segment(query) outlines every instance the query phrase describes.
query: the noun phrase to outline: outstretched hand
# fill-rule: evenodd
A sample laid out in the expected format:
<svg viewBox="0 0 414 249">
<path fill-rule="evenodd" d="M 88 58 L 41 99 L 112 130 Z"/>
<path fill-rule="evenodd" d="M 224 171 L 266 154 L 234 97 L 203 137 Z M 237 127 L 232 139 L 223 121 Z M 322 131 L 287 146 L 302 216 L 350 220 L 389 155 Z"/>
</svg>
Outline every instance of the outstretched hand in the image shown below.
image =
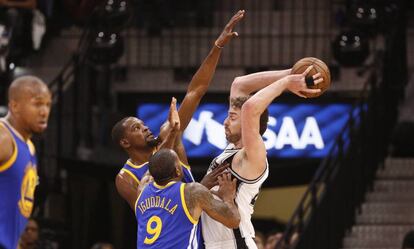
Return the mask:
<svg viewBox="0 0 414 249">
<path fill-rule="evenodd" d="M 306 93 L 313 94 L 318 93 L 322 90 L 318 89 L 309 89 L 306 84 L 306 77 L 309 72 L 314 68 L 311 64 L 304 72 L 300 74 L 292 74 L 285 77 L 287 81 L 287 86 L 286 88 L 291 92 L 301 97 L 306 98 L 308 98 L 302 93 Z M 312 76 L 315 85 L 319 84 L 324 81 L 323 80 L 320 73 L 316 73 L 316 74 Z"/>
<path fill-rule="evenodd" d="M 225 46 L 233 37 L 237 37 L 238 35 L 238 33 L 233 31 L 234 26 L 244 17 L 245 11 L 243 10 L 239 10 L 230 20 L 226 25 L 224 29 L 220 35 L 215 42 L 215 45 L 221 48 Z"/>
<path fill-rule="evenodd" d="M 233 202 L 235 198 L 236 194 L 236 183 L 237 181 L 235 177 L 232 181 L 232 178 L 230 173 L 226 173 L 219 176 L 218 177 L 219 188 L 218 191 L 211 191 L 211 192 L 219 197 L 225 202 Z"/>
<path fill-rule="evenodd" d="M 173 131 L 179 131 L 180 129 L 180 120 L 177 109 L 176 104 L 176 100 L 173 96 L 171 102 L 170 106 L 168 120 L 171 127 Z"/>
<path fill-rule="evenodd" d="M 224 172 L 230 165 L 229 163 L 224 163 L 213 170 L 208 174 L 204 176 L 200 183 L 200 184 L 204 185 L 207 189 L 210 189 L 215 186 L 218 185 L 218 176 L 222 175 Z"/>
</svg>

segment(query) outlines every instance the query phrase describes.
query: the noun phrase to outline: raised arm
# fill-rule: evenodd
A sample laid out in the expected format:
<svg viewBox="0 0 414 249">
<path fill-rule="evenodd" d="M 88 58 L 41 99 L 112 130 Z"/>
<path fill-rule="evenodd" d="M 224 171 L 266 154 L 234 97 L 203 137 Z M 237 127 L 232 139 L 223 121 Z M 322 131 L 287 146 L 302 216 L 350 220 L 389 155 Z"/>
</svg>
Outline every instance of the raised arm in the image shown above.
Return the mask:
<svg viewBox="0 0 414 249">
<path fill-rule="evenodd" d="M 307 89 L 305 81 L 305 77 L 313 67 L 311 66 L 302 74 L 289 75 L 271 84 L 259 91 L 244 103 L 241 110 L 241 118 L 242 140 L 243 148 L 245 155 L 243 158 L 243 167 L 244 175 L 253 178 L 258 177 L 264 170 L 266 166 L 266 149 L 262 138 L 259 132 L 260 120 L 261 115 L 272 101 L 282 93 L 286 88 L 299 96 L 304 97 L 300 92 L 314 93 L 319 92 L 319 89 Z M 320 83 L 323 79 L 318 74 L 314 76 L 316 84 Z"/>
<path fill-rule="evenodd" d="M 180 131 L 180 120 L 176 107 L 176 99 L 173 97 L 171 102 L 169 111 L 168 122 L 165 123 L 165 133 L 160 146 L 159 145 L 160 149 L 166 148 L 168 149 L 172 149 L 174 148 L 176 144 L 176 140 L 177 136 Z"/>
<path fill-rule="evenodd" d="M 259 90 L 286 76 L 290 74 L 291 68 L 286 70 L 270 71 L 259 72 L 242 76 L 236 77 L 233 82 L 231 86 L 230 94 L 230 98 L 242 96 L 247 96 L 254 92 Z"/>
<path fill-rule="evenodd" d="M 202 98 L 205 94 L 214 75 L 221 53 L 222 48 L 234 37 L 238 36 L 237 32 L 233 32 L 234 27 L 244 16 L 245 10 L 241 10 L 236 13 L 226 25 L 219 37 L 216 40 L 208 55 L 203 62 L 193 77 L 189 85 L 185 96 L 179 108 L 178 113 L 180 120 L 180 134 L 177 135 L 180 139 L 176 139 L 176 144 L 174 149 L 182 162 L 188 165 L 188 160 L 181 139 L 182 133 L 188 125 Z M 162 142 L 168 132 L 167 125 L 161 127 L 159 136 Z"/>
<path fill-rule="evenodd" d="M 218 63 L 221 53 L 222 48 L 234 37 L 238 36 L 237 32 L 233 32 L 234 27 L 244 16 L 245 10 L 239 10 L 231 19 L 226 25 L 219 37 L 218 37 L 208 55 L 203 62 L 193 77 L 188 87 L 187 92 L 180 106 L 178 111 L 181 123 L 181 131 L 184 131 L 188 125 L 201 99 L 205 94 L 214 75 L 216 67 Z"/>
<path fill-rule="evenodd" d="M 230 228 L 238 228 L 240 221 L 240 215 L 237 207 L 234 201 L 236 188 L 236 180 L 231 180 L 230 174 L 223 177 L 219 177 L 220 188 L 218 194 L 222 199 L 223 201 L 215 199 L 212 193 L 204 186 L 198 183 L 194 183 L 186 184 L 185 193 L 185 200 L 190 212 L 195 219 L 199 218 L 203 210 L 212 218 Z"/>
</svg>

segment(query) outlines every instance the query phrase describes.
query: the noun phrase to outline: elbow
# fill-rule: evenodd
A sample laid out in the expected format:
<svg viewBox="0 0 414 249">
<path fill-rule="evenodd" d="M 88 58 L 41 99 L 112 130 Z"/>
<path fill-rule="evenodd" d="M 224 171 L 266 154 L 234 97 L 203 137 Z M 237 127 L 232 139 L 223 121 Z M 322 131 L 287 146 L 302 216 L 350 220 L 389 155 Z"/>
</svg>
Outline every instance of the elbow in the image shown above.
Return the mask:
<svg viewBox="0 0 414 249">
<path fill-rule="evenodd" d="M 239 77 L 235 77 L 232 83 L 232 87 L 234 85 L 235 86 L 239 86 L 242 82 L 242 76 L 237 76 Z"/>
<path fill-rule="evenodd" d="M 231 90 L 232 92 L 237 91 L 238 91 L 242 90 L 243 86 L 243 78 L 244 77 L 240 76 L 235 78 L 234 79 L 231 85 Z"/>
<path fill-rule="evenodd" d="M 260 106 L 254 98 L 251 98 L 248 100 L 242 105 L 241 112 L 243 116 L 247 116 L 251 117 L 255 116 L 259 116 L 261 115 L 261 111 L 259 107 Z"/>
</svg>

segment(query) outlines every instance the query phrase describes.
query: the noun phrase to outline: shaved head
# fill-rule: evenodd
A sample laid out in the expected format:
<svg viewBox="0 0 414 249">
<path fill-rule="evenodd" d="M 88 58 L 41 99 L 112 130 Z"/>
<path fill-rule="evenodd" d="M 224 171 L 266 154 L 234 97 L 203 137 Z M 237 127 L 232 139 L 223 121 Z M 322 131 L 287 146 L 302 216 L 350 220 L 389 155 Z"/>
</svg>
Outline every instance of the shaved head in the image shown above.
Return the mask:
<svg viewBox="0 0 414 249">
<path fill-rule="evenodd" d="M 177 154 L 173 150 L 169 149 L 161 149 L 150 157 L 148 167 L 149 167 L 149 171 L 155 182 L 159 184 L 174 178 L 177 177 L 176 172 L 176 168 L 179 164 L 179 160 Z"/>
<path fill-rule="evenodd" d="M 26 94 L 28 93 L 35 94 L 46 91 L 49 92 L 47 85 L 39 78 L 34 76 L 23 76 L 14 80 L 11 84 L 8 91 L 8 100 L 11 101 L 18 101 L 26 98 Z"/>
<path fill-rule="evenodd" d="M 10 86 L 8 92 L 8 102 L 9 112 L 6 118 L 13 126 L 16 129 L 26 138 L 30 137 L 34 133 L 41 133 L 46 129 L 52 103 L 52 95 L 47 85 L 39 78 L 32 76 L 25 76 L 15 79 Z"/>
</svg>

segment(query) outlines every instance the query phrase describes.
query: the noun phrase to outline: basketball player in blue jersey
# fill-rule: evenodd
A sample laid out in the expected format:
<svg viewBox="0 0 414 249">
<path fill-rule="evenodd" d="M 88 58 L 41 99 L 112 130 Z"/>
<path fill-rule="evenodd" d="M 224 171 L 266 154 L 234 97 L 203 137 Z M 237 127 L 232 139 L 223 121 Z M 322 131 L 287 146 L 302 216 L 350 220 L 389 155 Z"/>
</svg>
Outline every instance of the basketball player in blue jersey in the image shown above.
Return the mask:
<svg viewBox="0 0 414 249">
<path fill-rule="evenodd" d="M 158 137 L 155 137 L 142 120 L 134 117 L 127 117 L 118 122 L 112 129 L 112 137 L 115 143 L 120 145 L 128 154 L 129 158 L 116 177 L 116 187 L 119 193 L 128 203 L 134 209 L 134 204 L 139 191 L 138 187 L 142 178 L 148 170 L 148 161 L 151 155 L 158 150 L 160 145 L 168 132 L 169 126 L 168 122 L 162 126 Z M 240 9 L 231 19 L 215 42 L 210 52 L 192 79 L 188 87 L 187 92 L 179 108 L 178 113 L 181 124 L 180 129 L 181 135 L 189 123 L 201 99 L 206 92 L 215 71 L 223 47 L 234 37 L 238 35 L 233 29 L 236 24 L 244 17 L 244 11 Z M 194 182 L 181 139 L 177 139 L 174 148 L 180 159 L 180 163 L 183 167 L 184 175 L 183 182 Z M 216 183 L 217 181 L 214 177 L 208 176 L 203 183 L 209 182 Z M 216 170 L 213 174 L 218 175 Z"/>
<path fill-rule="evenodd" d="M 211 162 L 207 175 L 219 165 L 225 162 L 231 163 L 228 169 L 234 179 L 237 179 L 237 190 L 235 198 L 241 217 L 240 226 L 236 229 L 229 229 L 207 215 L 202 214 L 202 231 L 206 249 L 227 249 L 244 248 L 253 249 L 257 248 L 254 241 L 255 234 L 251 219 L 255 202 L 262 184 L 268 176 L 269 171 L 265 146 L 262 136 L 266 130 L 268 117 L 267 106 L 286 89 L 299 96 L 304 97 L 303 93 L 318 93 L 320 89 L 308 89 L 305 82 L 305 77 L 312 68 L 312 65 L 302 74 L 289 75 L 291 70 L 263 72 L 244 76 L 236 78 L 232 85 L 229 99 L 230 103 L 227 117 L 224 122 L 226 138 L 230 144 L 222 153 Z M 313 76 L 314 83 L 318 84 L 323 81 L 319 73 Z M 254 91 L 259 91 L 252 96 L 249 95 Z M 215 186 L 212 190 L 216 190 L 219 186 Z"/>
<path fill-rule="evenodd" d="M 34 196 L 35 188 L 38 182 L 37 169 L 37 162 L 35 154 L 35 149 L 30 139 L 33 133 L 41 133 L 46 129 L 51 106 L 51 94 L 45 83 L 38 78 L 31 76 L 26 76 L 18 78 L 12 82 L 8 91 L 8 103 L 9 111 L 7 115 L 4 119 L 0 119 L 0 249 L 16 249 L 19 238 L 24 229 L 31 214 L 34 202 Z"/>
<path fill-rule="evenodd" d="M 219 222 L 223 223 L 226 227 L 233 228 L 239 227 L 240 217 L 234 198 L 236 189 L 236 181 L 230 179 L 230 174 L 226 174 L 219 177 L 218 183 L 220 187 L 216 193 L 223 201 L 217 201 L 206 187 L 198 183 L 182 183 L 183 174 L 179 159 L 177 155 L 173 150 L 167 149 L 161 149 L 150 158 L 149 165 L 149 172 L 155 180 L 144 187 L 136 201 L 135 208 L 136 217 L 138 225 L 137 238 L 137 248 L 142 249 L 150 248 L 175 249 L 179 248 L 198 249 L 199 245 L 198 231 L 199 227 L 197 224 L 202 211 L 203 211 Z"/>
</svg>

